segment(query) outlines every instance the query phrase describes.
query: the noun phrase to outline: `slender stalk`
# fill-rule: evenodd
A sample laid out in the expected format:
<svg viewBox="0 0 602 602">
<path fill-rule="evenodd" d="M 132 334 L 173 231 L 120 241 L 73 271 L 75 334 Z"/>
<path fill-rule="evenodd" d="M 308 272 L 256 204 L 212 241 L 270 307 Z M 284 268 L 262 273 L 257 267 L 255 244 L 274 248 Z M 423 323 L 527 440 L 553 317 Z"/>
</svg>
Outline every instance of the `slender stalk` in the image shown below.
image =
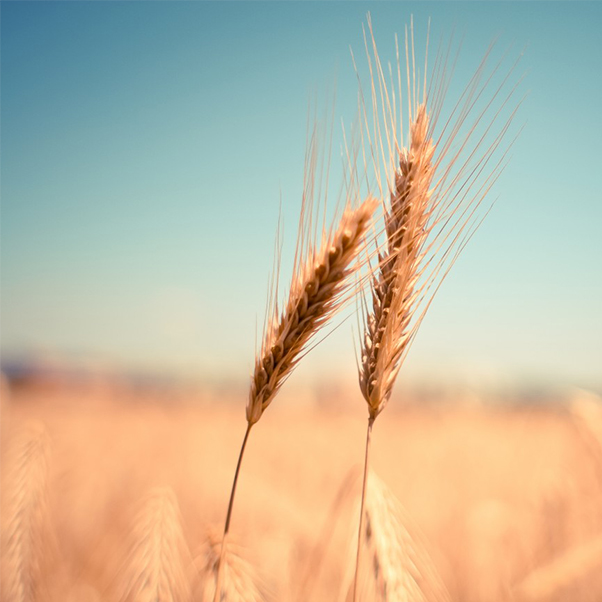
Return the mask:
<svg viewBox="0 0 602 602">
<path fill-rule="evenodd" d="M 357 602 L 358 598 L 358 582 L 360 559 L 363 536 L 364 522 L 364 510 L 367 482 L 367 478 L 369 466 L 369 454 L 372 428 L 374 423 L 375 417 L 369 417 L 366 438 L 363 480 L 362 485 L 362 491 L 360 509 L 360 517 L 358 535 L 358 542 L 354 580 L 353 591 L 353 602 Z"/>
<path fill-rule="evenodd" d="M 227 543 L 227 537 L 229 530 L 231 519 L 233 506 L 237 484 L 241 466 L 244 453 L 251 429 L 254 424 L 248 423 L 238 459 L 232 486 L 227 513 L 225 523 L 224 532 L 218 564 L 216 579 L 216 585 L 214 597 L 214 602 L 219 602 L 221 597 L 221 592 L 223 577 L 223 569 Z"/>
</svg>

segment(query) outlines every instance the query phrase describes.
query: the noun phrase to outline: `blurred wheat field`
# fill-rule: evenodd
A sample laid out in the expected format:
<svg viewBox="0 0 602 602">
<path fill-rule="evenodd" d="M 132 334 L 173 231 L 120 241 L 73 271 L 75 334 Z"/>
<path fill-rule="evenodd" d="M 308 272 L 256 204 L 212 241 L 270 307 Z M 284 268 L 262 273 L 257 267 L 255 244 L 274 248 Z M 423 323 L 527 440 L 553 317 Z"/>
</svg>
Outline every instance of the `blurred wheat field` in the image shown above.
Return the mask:
<svg viewBox="0 0 602 602">
<path fill-rule="evenodd" d="M 147 507 L 167 512 L 144 532 L 156 533 L 174 564 L 171 579 L 182 583 L 179 590 L 158 597 L 166 600 L 203 599 L 202 566 L 207 540 L 221 529 L 237 446 L 244 427 L 243 403 L 186 403 L 132 395 L 24 391 L 2 396 L 2 600 L 105 600 L 152 599 L 126 591 L 137 555 L 144 556 L 152 546 L 144 543 L 139 519 Z M 585 398 L 568 407 L 500 408 L 473 406 L 410 407 L 392 414 L 379 426 L 373 452 L 373 468 L 404 507 L 409 529 L 418 534 L 453 601 L 550 600 L 602 600 L 602 474 L 599 401 Z M 284 405 L 267 415 L 249 449 L 232 531 L 243 556 L 257 574 L 257 587 L 265 600 L 338 600 L 337 577 L 343 574 L 349 551 L 342 542 L 356 530 L 354 503 L 335 507 L 335 532 L 328 535 L 324 528 L 340 488 L 361 465 L 361 451 L 356 444 L 365 426 L 362 414 L 299 403 Z M 26 573 L 19 598 L 7 586 L 19 570 Z M 27 541 L 15 544 L 15 515 Z M 17 564 L 9 557 L 17 553 L 30 559 Z M 16 499 L 22 509 L 13 510 Z"/>
</svg>

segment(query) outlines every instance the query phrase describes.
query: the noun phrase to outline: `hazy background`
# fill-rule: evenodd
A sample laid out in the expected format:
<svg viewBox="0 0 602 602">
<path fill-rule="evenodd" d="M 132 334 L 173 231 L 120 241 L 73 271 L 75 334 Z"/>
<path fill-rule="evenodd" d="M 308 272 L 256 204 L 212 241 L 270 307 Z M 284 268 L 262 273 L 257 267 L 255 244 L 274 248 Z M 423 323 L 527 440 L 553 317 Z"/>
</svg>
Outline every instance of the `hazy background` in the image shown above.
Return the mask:
<svg viewBox="0 0 602 602">
<path fill-rule="evenodd" d="M 262 323 L 280 201 L 282 205 L 285 253 L 293 247 L 301 194 L 308 106 L 317 97 L 318 108 L 327 106 L 336 81 L 335 150 L 340 146 L 340 118 L 348 125 L 355 115 L 357 85 L 348 49 L 363 53 L 362 25 L 369 9 L 383 59 L 394 60 L 392 41 L 414 15 L 418 44 L 423 42 L 429 16 L 433 40 L 455 28 L 465 38 L 454 81 L 460 90 L 494 37 L 499 36 L 499 48 L 525 53 L 519 71 L 527 73 L 522 92 L 529 92 L 517 121 L 526 125 L 495 193 L 500 199 L 454 268 L 429 313 L 401 375 L 405 381 L 427 382 L 436 377 L 471 387 L 602 388 L 602 236 L 602 208 L 599 179 L 602 84 L 600 76 L 602 7 L 599 3 L 423 3 L 3 2 L 1 7 L 2 243 L 2 361 L 5 371 L 31 357 L 49 365 L 185 376 L 206 383 L 245 383 L 253 364 L 256 331 Z M 355 379 L 352 319 L 305 359 L 290 387 Z"/>
</svg>

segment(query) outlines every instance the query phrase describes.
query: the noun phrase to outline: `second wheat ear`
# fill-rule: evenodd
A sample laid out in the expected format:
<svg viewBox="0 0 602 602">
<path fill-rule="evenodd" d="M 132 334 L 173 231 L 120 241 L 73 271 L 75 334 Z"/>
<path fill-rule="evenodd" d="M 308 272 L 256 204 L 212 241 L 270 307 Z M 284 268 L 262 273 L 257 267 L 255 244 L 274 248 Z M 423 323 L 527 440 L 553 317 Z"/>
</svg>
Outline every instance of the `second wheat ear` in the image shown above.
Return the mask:
<svg viewBox="0 0 602 602">
<path fill-rule="evenodd" d="M 363 303 L 365 323 L 359 366 L 359 387 L 368 407 L 368 415 L 353 602 L 358 600 L 357 590 L 372 428 L 375 420 L 387 404 L 402 363 L 436 292 L 462 250 L 480 223 L 477 210 L 503 168 L 507 151 L 506 136 L 517 109 L 513 100 L 516 84 L 503 93 L 515 66 L 502 76 L 501 83 L 487 100 L 488 85 L 499 70 L 500 62 L 486 75 L 488 51 L 437 137 L 434 132 L 449 82 L 446 72 L 447 56 L 438 52 L 432 71 L 433 75 L 427 86 L 427 62 L 425 58 L 423 81 L 416 74 L 413 23 L 405 38 L 405 62 L 407 89 L 402 110 L 402 71 L 397 50 L 397 83 L 390 71 L 386 77 L 377 52 L 370 16 L 368 18 L 369 35 L 365 39 L 370 75 L 371 118 L 362 103 L 365 138 L 369 147 L 366 155 L 372 157 L 378 186 L 385 206 L 385 240 L 377 242 L 379 263 L 372 271 L 371 303 Z M 407 111 L 409 126 L 408 139 L 404 142 L 403 111 Z"/>
<path fill-rule="evenodd" d="M 261 349 L 256 359 L 246 411 L 247 426 L 237 464 L 226 517 L 222 547 L 216 579 L 215 602 L 219 601 L 222 587 L 223 565 L 238 478 L 244 453 L 251 429 L 259 420 L 286 379 L 298 363 L 316 333 L 342 306 L 352 290 L 351 279 L 356 267 L 355 261 L 363 246 L 366 233 L 371 223 L 372 216 L 379 203 L 371 196 L 356 208 L 347 206 L 336 228 L 323 233 L 320 246 L 309 245 L 308 251 L 304 256 L 298 255 L 288 298 L 282 312 L 278 312 L 277 304 L 273 303 L 274 312 L 268 319 Z M 305 236 L 305 232 L 300 232 L 299 237 Z"/>
<path fill-rule="evenodd" d="M 427 225 L 430 212 L 430 192 L 433 175 L 433 158 L 434 146 L 428 135 L 428 119 L 424 105 L 418 108 L 417 116 L 411 127 L 409 150 L 401 150 L 398 170 L 395 175 L 395 186 L 390 195 L 390 210 L 385 213 L 385 226 L 387 238 L 384 248 L 379 252 L 380 267 L 373 276 L 372 289 L 372 311 L 367 317 L 362 349 L 359 380 L 361 392 L 368 405 L 370 419 L 373 421 L 384 408 L 390 397 L 403 353 L 410 340 L 409 327 L 416 295 L 416 288 L 420 275 L 420 260 L 429 231 Z"/>
</svg>

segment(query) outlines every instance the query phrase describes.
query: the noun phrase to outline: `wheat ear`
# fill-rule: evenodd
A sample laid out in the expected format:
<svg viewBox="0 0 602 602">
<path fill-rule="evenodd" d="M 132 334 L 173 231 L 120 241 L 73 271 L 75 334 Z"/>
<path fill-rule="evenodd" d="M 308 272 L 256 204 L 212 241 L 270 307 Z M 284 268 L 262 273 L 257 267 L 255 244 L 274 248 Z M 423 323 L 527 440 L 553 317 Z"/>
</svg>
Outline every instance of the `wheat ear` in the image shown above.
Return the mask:
<svg viewBox="0 0 602 602">
<path fill-rule="evenodd" d="M 395 175 L 395 187 L 390 196 L 390 209 L 385 214 L 385 223 L 387 236 L 386 247 L 379 253 L 380 269 L 373 277 L 372 296 L 372 313 L 368 316 L 364 336 L 360 369 L 360 389 L 368 405 L 370 420 L 374 421 L 389 400 L 394 382 L 400 366 L 400 359 L 409 340 L 409 328 L 415 289 L 419 274 L 418 265 L 422 248 L 428 232 L 425 226 L 429 215 L 430 188 L 433 176 L 433 166 L 432 161 L 434 149 L 431 139 L 427 137 L 428 119 L 425 106 L 421 104 L 411 130 L 409 151 L 402 150 L 398 170 Z"/>
<path fill-rule="evenodd" d="M 482 83 L 487 54 L 436 140 L 433 135 L 434 124 L 439 114 L 448 83 L 443 59 L 438 55 L 432 80 L 427 89 L 427 63 L 425 59 L 423 83 L 416 77 L 413 23 L 406 32 L 407 112 L 410 126 L 408 145 L 404 147 L 401 70 L 398 51 L 397 87 L 391 70 L 387 79 L 381 66 L 369 16 L 370 47 L 367 35 L 365 41 L 371 78 L 372 120 L 368 118 L 361 94 L 367 145 L 374 165 L 381 198 L 389 197 L 389 203 L 385 210 L 385 242 L 377 242 L 379 263 L 372 276 L 372 305 L 370 313 L 364 305 L 365 324 L 359 367 L 360 388 L 369 412 L 367 431 L 355 581 L 359 572 L 370 442 L 374 421 L 387 404 L 398 372 L 433 297 L 461 251 L 480 223 L 476 216 L 477 209 L 504 166 L 505 153 L 496 161 L 491 159 L 505 137 L 514 115 L 514 110 L 496 133 L 491 128 L 515 91 L 514 87 L 496 110 L 492 104 L 509 77 L 511 70 L 483 109 L 478 102 L 493 74 Z M 488 120 L 479 134 L 474 134 L 484 120 Z M 352 600 L 357 601 L 356 586 Z"/>
<path fill-rule="evenodd" d="M 263 598 L 258 587 L 258 579 L 252 566 L 244 557 L 242 551 L 231 544 L 226 553 L 222 558 L 221 547 L 221 537 L 210 534 L 204 544 L 199 559 L 199 580 L 193 592 L 194 599 L 200 602 L 208 602 L 213 599 L 214 592 L 213 588 L 218 570 L 222 566 L 224 584 L 220 600 L 224 602 L 262 602 Z"/>
<path fill-rule="evenodd" d="M 1 600 L 18 602 L 32 602 L 44 597 L 44 584 L 49 557 L 47 492 L 48 468 L 48 436 L 44 428 L 35 426 L 27 428 L 17 435 L 11 445 L 7 462 L 7 468 L 3 475 L 2 534 L 2 561 Z"/>
<path fill-rule="evenodd" d="M 334 234 L 324 234 L 320 251 L 310 252 L 290 289 L 290 294 L 284 310 L 279 317 L 275 316 L 265 336 L 260 353 L 256 360 L 247 407 L 247 420 L 250 426 L 255 424 L 269 405 L 280 387 L 297 364 L 309 341 L 322 325 L 331 318 L 340 306 L 349 285 L 349 277 L 354 268 L 352 264 L 359 251 L 377 203 L 375 199 L 369 198 L 357 209 L 347 208 Z"/>
<path fill-rule="evenodd" d="M 355 269 L 354 261 L 361 250 L 372 216 L 378 203 L 375 199 L 369 198 L 356 208 L 347 206 L 336 230 L 323 234 L 320 249 L 310 245 L 307 256 L 300 258 L 302 262 L 296 266 L 288 300 L 282 313 L 278 315 L 276 303 L 259 353 L 252 378 L 249 399 L 246 410 L 247 425 L 236 468 L 225 522 L 222 555 L 225 554 L 237 482 L 244 453 L 252 426 L 257 423 L 283 383 L 298 363 L 313 336 L 340 308 L 348 296 L 351 277 Z M 222 573 L 220 561 L 218 568 L 214 601 L 218 602 L 221 589 Z"/>
<path fill-rule="evenodd" d="M 118 575 L 117 586 L 118 590 L 116 598 L 121 602 L 186 602 L 189 598 L 188 583 L 184 568 L 184 560 L 188 554 L 184 538 L 176 496 L 170 488 L 158 488 L 150 491 L 142 501 L 130 534 L 126 558 Z"/>
</svg>

